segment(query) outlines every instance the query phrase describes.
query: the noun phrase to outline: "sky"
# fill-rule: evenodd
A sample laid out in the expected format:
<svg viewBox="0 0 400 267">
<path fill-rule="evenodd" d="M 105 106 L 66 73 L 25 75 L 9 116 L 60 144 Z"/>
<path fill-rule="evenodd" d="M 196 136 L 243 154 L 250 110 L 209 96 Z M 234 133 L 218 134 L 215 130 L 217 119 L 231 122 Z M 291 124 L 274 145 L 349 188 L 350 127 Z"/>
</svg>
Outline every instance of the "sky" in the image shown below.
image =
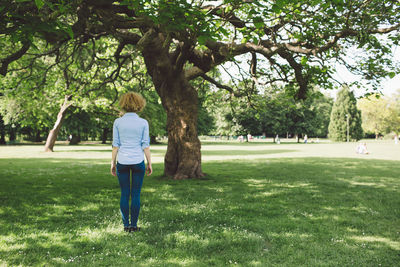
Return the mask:
<svg viewBox="0 0 400 267">
<path fill-rule="evenodd" d="M 381 92 L 386 96 L 390 96 L 400 89 L 400 73 L 391 79 L 387 79 L 381 82 Z M 349 72 L 345 67 L 341 65 L 336 65 L 337 74 L 333 75 L 336 80 L 342 83 L 347 83 L 349 84 L 355 80 L 363 79 L 359 76 L 357 76 Z M 366 94 L 366 89 L 350 88 L 354 90 L 355 97 L 360 97 Z M 328 90 L 321 90 L 326 94 L 335 99 L 338 89 L 330 89 Z M 222 77 L 224 83 L 229 83 L 230 77 L 223 71 L 221 71 Z M 228 68 L 229 73 L 234 76 L 238 76 L 237 72 L 238 72 L 236 68 Z M 400 63 L 400 47 L 395 56 L 395 60 Z M 243 69 L 247 69 L 249 67 L 245 63 Z"/>
<path fill-rule="evenodd" d="M 356 80 L 360 81 L 362 84 L 362 77 L 353 74 L 347 70 L 345 66 L 338 64 L 335 66 L 336 70 L 336 74 L 333 75 L 334 79 L 341 83 L 345 83 L 350 84 Z M 387 79 L 382 81 L 380 90 L 383 95 L 390 97 L 400 89 L 400 73 L 391 79 Z M 368 92 L 368 87 L 366 87 L 359 89 L 355 87 L 351 87 L 356 97 L 361 97 Z M 230 64 L 226 64 L 225 66 L 231 75 L 235 77 L 240 78 L 237 68 Z M 336 98 L 336 94 L 339 88 L 340 84 L 336 84 L 338 89 L 332 89 L 324 90 L 321 88 L 323 93 L 333 98 Z M 393 48 L 393 53 L 394 61 L 400 64 L 400 47 Z M 226 72 L 221 70 L 222 78 L 225 83 L 229 82 L 231 78 Z M 246 60 L 242 59 L 241 67 L 245 70 L 248 69 L 248 64 L 247 66 Z M 346 60 L 352 63 L 353 59 L 350 55 Z M 356 50 L 352 50 L 348 53 L 351 55 L 355 55 Z M 369 90 L 369 92 L 373 92 L 373 90 Z"/>
<path fill-rule="evenodd" d="M 389 96 L 389 97 L 395 93 L 399 88 L 400 90 L 400 74 L 398 75 L 397 75 L 391 79 L 387 79 L 381 82 L 381 91 L 385 96 Z M 343 82 L 349 83 L 355 80 L 355 79 L 359 79 L 361 78 L 357 76 L 352 74 L 345 69 L 345 67 L 341 66 L 337 66 L 337 72 L 334 76 L 338 81 Z M 351 88 L 355 90 L 354 91 L 356 97 L 359 97 L 365 94 L 366 89 L 357 89 Z M 330 92 L 326 92 L 333 97 L 335 96 L 337 90 L 330 90 Z M 400 56 L 398 60 L 399 62 L 400 60 Z"/>
<path fill-rule="evenodd" d="M 391 79 L 387 79 L 381 82 L 381 91 L 384 95 L 389 97 L 395 93 L 400 87 L 400 73 Z M 360 79 L 360 76 L 352 75 L 344 66 L 338 65 L 336 67 L 337 72 L 334 76 L 338 81 L 343 82 L 349 83 L 355 80 Z M 400 47 L 393 47 L 392 50 L 394 61 L 400 63 Z M 364 89 L 354 89 L 355 96 L 358 97 L 364 94 L 366 90 Z M 356 50 L 350 50 L 348 54 L 353 54 L 357 53 Z M 327 93 L 334 97 L 336 93 L 334 90 L 332 93 Z M 353 60 L 350 57 L 349 60 Z"/>
<path fill-rule="evenodd" d="M 386 96 L 390 96 L 400 89 L 400 73 L 393 78 L 385 80 L 381 82 L 381 93 Z M 350 83 L 357 80 L 363 79 L 361 77 L 352 74 L 343 66 L 336 66 L 337 73 L 333 76 L 336 80 L 342 83 Z M 400 64 L 400 47 L 393 47 L 392 52 L 394 56 L 394 60 Z M 356 97 L 361 97 L 368 91 L 364 88 L 362 89 L 352 88 Z M 336 97 L 336 93 L 338 89 L 334 90 L 329 90 L 325 93 L 334 98 Z M 223 2 L 221 1 L 205 1 L 203 5 L 210 4 L 217 5 Z M 221 71 L 223 80 L 228 82 L 230 78 L 224 71 Z M 236 68 L 229 68 L 228 70 L 232 76 L 236 76 L 237 72 Z M 356 49 L 350 50 L 349 53 L 351 55 L 356 55 L 357 53 L 362 52 L 361 50 L 357 51 Z M 378 38 L 384 38 L 386 37 L 378 36 Z M 349 60 L 353 61 L 350 55 Z M 247 65 L 244 69 L 248 69 Z"/>
<path fill-rule="evenodd" d="M 400 89 L 400 74 L 389 80 L 388 80 L 384 83 L 383 84 L 384 92 L 385 92 L 384 94 L 389 96 L 391 95 L 399 89 Z"/>
</svg>

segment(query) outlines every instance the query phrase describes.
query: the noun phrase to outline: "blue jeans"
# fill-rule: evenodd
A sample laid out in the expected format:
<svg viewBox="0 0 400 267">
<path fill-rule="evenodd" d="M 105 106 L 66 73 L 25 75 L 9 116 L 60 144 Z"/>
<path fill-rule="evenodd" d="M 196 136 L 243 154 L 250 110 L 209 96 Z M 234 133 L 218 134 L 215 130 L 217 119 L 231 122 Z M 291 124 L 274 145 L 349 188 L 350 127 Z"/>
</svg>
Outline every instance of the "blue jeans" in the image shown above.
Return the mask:
<svg viewBox="0 0 400 267">
<path fill-rule="evenodd" d="M 124 226 L 125 227 L 133 226 L 136 227 L 138 219 L 140 207 L 140 194 L 144 176 L 145 172 L 145 164 L 143 160 L 142 162 L 138 164 L 126 165 L 117 163 L 117 174 L 121 190 L 120 209 Z M 129 198 L 131 195 L 131 225 L 129 222 Z M 132 188 L 130 182 L 131 173 L 132 175 Z"/>
</svg>

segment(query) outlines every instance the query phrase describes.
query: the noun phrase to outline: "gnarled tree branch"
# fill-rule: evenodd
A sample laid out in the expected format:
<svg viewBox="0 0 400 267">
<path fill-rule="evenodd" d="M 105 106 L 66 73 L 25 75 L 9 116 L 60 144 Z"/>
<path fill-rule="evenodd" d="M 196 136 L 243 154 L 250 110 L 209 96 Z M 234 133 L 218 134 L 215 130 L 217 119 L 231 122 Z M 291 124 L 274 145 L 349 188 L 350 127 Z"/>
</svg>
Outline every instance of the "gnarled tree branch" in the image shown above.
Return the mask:
<svg viewBox="0 0 400 267">
<path fill-rule="evenodd" d="M 22 43 L 24 44 L 23 45 L 19 50 L 5 58 L 0 60 L 1 64 L 0 69 L 0 74 L 4 76 L 6 75 L 8 67 L 8 65 L 14 61 L 15 61 L 22 57 L 28 50 L 30 46 L 30 43 L 26 41 Z"/>
<path fill-rule="evenodd" d="M 205 74 L 201 74 L 203 75 L 200 75 L 203 79 L 213 84 L 219 88 L 224 89 L 231 93 L 233 95 L 237 97 L 241 97 L 246 95 L 245 92 L 238 92 L 236 91 L 232 88 L 226 85 L 224 85 L 220 83 L 214 79 L 210 77 Z"/>
</svg>

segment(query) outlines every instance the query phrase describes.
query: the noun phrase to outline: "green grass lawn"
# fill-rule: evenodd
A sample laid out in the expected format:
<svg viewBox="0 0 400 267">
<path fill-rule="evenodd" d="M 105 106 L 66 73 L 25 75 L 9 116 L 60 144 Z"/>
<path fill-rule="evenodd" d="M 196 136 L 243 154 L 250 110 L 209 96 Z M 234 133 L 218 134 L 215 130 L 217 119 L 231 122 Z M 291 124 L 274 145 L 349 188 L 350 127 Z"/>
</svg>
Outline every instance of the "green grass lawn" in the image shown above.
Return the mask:
<svg viewBox="0 0 400 267">
<path fill-rule="evenodd" d="M 224 266 L 228 265 L 259 266 L 399 266 L 400 255 L 400 147 L 388 142 L 369 142 L 370 155 L 357 155 L 353 152 L 356 144 L 285 144 L 279 145 L 258 143 L 240 144 L 227 142 L 222 144 L 203 143 L 203 171 L 209 175 L 201 180 L 172 181 L 162 177 L 162 157 L 165 152 L 165 145 L 152 146 L 155 174 L 145 178 L 142 193 L 142 207 L 139 221 L 142 231 L 130 234 L 123 232 L 119 209 L 119 186 L 117 180 L 109 174 L 110 146 L 58 146 L 53 154 L 43 153 L 41 146 L 12 146 L 0 147 L 0 265 L 10 266 L 53 265 L 100 266 Z"/>
</svg>

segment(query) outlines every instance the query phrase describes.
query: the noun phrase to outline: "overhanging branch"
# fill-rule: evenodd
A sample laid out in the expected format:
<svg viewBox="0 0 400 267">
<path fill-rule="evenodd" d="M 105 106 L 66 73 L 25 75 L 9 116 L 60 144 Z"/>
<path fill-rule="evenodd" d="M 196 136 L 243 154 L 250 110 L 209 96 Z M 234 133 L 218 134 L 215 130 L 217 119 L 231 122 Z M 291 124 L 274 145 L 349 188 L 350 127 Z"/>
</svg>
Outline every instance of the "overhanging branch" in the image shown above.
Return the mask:
<svg viewBox="0 0 400 267">
<path fill-rule="evenodd" d="M 280 45 L 281 47 L 285 47 L 288 50 L 292 52 L 310 55 L 316 55 L 324 52 L 335 46 L 339 40 L 347 37 L 359 35 L 359 31 L 349 28 L 337 33 L 328 41 L 323 45 L 318 47 L 312 46 L 310 48 L 310 44 L 304 44 L 298 42 L 286 43 Z M 395 31 L 400 29 L 400 23 L 391 27 L 383 28 L 372 29 L 367 31 L 367 33 L 372 34 L 383 34 Z M 323 38 L 328 38 L 327 36 Z M 304 47 L 306 45 L 309 47 Z"/>
<path fill-rule="evenodd" d="M 30 46 L 30 43 L 28 42 L 23 42 L 23 46 L 17 51 L 9 56 L 5 58 L 0 60 L 1 64 L 0 69 L 0 74 L 4 76 L 6 75 L 8 67 L 8 65 L 14 61 L 15 61 L 22 57 L 28 50 Z"/>
<path fill-rule="evenodd" d="M 307 79 L 303 76 L 302 69 L 303 69 L 302 65 L 297 62 L 296 61 L 294 57 L 289 52 L 282 50 L 283 51 L 279 51 L 279 55 L 287 61 L 294 71 L 295 73 L 295 78 L 299 86 L 299 90 L 296 95 L 297 98 L 301 99 L 305 99 L 306 97 L 306 93 L 308 89 L 308 83 Z"/>
<path fill-rule="evenodd" d="M 234 91 L 234 89 L 226 85 L 224 85 L 220 83 L 214 79 L 210 77 L 203 73 L 204 74 L 200 75 L 203 79 L 213 84 L 218 87 L 218 88 L 227 90 L 229 92 L 233 95 L 237 97 L 241 97 L 246 95 L 246 94 L 242 92 L 238 92 Z"/>
</svg>

